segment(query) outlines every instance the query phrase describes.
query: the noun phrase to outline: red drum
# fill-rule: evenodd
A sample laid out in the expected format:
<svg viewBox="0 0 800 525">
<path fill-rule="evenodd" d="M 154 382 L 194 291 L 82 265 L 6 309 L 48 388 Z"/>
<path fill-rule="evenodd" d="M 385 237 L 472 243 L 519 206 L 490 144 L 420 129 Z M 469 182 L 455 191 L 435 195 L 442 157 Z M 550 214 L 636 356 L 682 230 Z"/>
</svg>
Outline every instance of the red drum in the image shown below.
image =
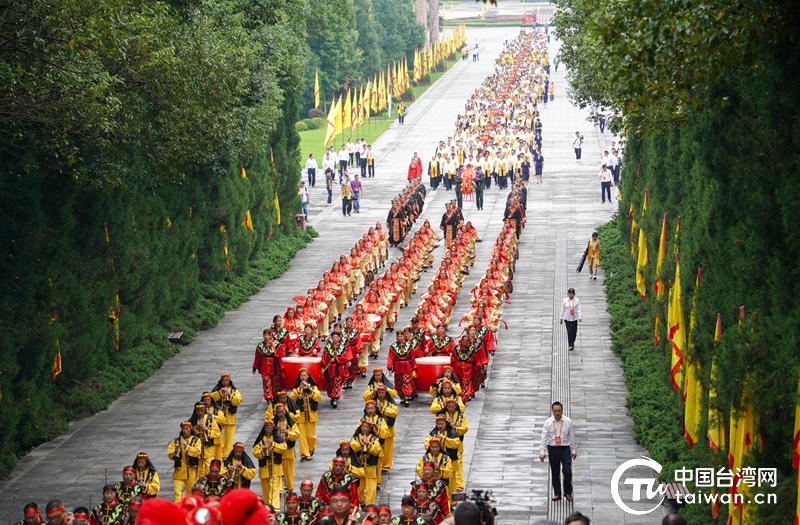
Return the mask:
<svg viewBox="0 0 800 525">
<path fill-rule="evenodd" d="M 362 351 L 369 352 L 373 341 L 373 337 L 371 333 L 360 333 L 360 341 L 362 345 Z"/>
<path fill-rule="evenodd" d="M 423 357 L 416 359 L 417 373 L 416 384 L 418 392 L 428 392 L 429 388 L 434 384 L 443 372 L 445 366 L 450 364 L 450 357 L 446 356 L 433 356 L 429 357 Z"/>
<path fill-rule="evenodd" d="M 377 314 L 367 314 L 367 319 L 376 326 L 380 324 L 382 320 L 381 316 Z"/>
<path fill-rule="evenodd" d="M 283 367 L 283 376 L 281 379 L 281 385 L 287 392 L 292 390 L 295 386 L 297 377 L 301 368 L 305 368 L 309 374 L 315 381 L 319 390 L 324 390 L 327 385 L 326 381 L 322 373 L 321 361 L 321 357 L 286 357 L 282 359 Z"/>
</svg>

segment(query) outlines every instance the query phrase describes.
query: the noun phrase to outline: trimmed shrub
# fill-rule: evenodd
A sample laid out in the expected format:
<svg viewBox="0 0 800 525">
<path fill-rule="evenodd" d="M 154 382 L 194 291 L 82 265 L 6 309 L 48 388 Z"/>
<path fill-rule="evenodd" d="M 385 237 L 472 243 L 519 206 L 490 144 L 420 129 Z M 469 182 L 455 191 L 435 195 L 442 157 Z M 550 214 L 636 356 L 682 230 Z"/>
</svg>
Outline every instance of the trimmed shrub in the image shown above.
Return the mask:
<svg viewBox="0 0 800 525">
<path fill-rule="evenodd" d="M 317 129 L 322 128 L 327 125 L 327 122 L 325 118 L 319 117 L 315 117 L 311 120 L 316 124 L 317 128 Z"/>
<path fill-rule="evenodd" d="M 326 115 L 325 114 L 322 110 L 314 108 L 313 108 L 308 111 L 308 117 L 313 119 L 318 118 L 320 118 L 325 119 Z"/>
<path fill-rule="evenodd" d="M 303 119 L 302 122 L 306 124 L 308 130 L 313 130 L 318 129 L 319 126 L 316 123 L 313 119 Z"/>
<path fill-rule="evenodd" d="M 303 121 L 299 121 L 295 123 L 295 128 L 297 132 L 303 132 L 308 131 L 309 128 L 308 128 L 307 124 Z"/>
</svg>

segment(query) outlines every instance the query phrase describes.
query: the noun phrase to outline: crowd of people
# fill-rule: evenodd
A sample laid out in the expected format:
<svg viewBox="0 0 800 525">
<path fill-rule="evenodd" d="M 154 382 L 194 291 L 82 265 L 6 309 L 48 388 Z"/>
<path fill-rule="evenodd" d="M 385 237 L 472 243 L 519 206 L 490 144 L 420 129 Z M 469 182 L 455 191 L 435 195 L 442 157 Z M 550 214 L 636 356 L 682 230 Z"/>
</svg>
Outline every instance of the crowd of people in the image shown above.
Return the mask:
<svg viewBox="0 0 800 525">
<path fill-rule="evenodd" d="M 555 92 L 554 84 L 550 79 L 546 35 L 531 31 L 508 43 L 496 61 L 494 74 L 487 78 L 468 100 L 463 114 L 456 118 L 453 135 L 440 142 L 427 165 L 430 186 L 434 190 L 443 185 L 446 191 L 455 190 L 457 204 L 460 209 L 464 200 L 475 201 L 477 210 L 483 209 L 483 192 L 494 186 L 502 190 L 520 179 L 526 188 L 533 174 L 536 184 L 543 181 L 544 157 L 541 150 L 543 127 L 539 117 L 539 105 L 553 99 Z M 408 173 L 411 180 L 413 161 Z"/>
<path fill-rule="evenodd" d="M 491 75 L 467 102 L 465 114 L 458 117 L 453 136 L 441 142 L 427 168 L 432 188 L 456 189 L 456 198 L 448 202 L 437 233 L 428 220 L 410 234 L 426 200 L 422 162 L 415 154 L 409 166 L 407 187 L 392 203 L 385 229 L 381 223 L 369 228 L 347 254 L 342 254 L 313 286 L 263 331 L 263 340 L 257 346 L 251 372 L 261 376 L 266 409 L 263 424 L 251 445 L 236 440 L 237 410 L 243 398 L 228 372 L 200 398 L 168 447 L 167 459 L 172 462 L 173 502 L 157 498 L 161 490 L 160 474 L 144 451 L 122 473 L 122 482 L 104 486 L 102 501 L 91 510 L 81 507 L 69 514 L 57 500 L 46 508 L 50 524 L 130 525 L 136 523 L 170 523 L 162 517 L 206 509 L 209 524 L 224 520 L 233 505 L 257 518 L 266 507 L 274 512 L 277 523 L 307 524 L 342 523 L 352 518 L 364 523 L 433 524 L 445 523 L 456 503 L 452 496 L 466 488 L 462 464 L 464 435 L 468 432 L 467 406 L 485 386 L 491 360 L 498 348 L 497 332 L 502 325 L 502 307 L 511 293 L 519 239 L 524 229 L 531 165 L 540 183 L 544 158 L 541 152 L 542 130 L 537 104 L 552 93 L 545 36 L 534 32 L 524 32 L 504 48 Z M 393 466 L 395 422 L 419 395 L 419 359 L 444 358 L 446 363 L 429 388 L 432 428 L 421 446 L 411 495 L 402 497 L 400 516 L 393 516 L 390 508 L 376 505 L 383 474 Z M 464 196 L 494 187 L 509 188 L 502 229 L 494 243 L 487 270 L 470 293 L 470 309 L 457 323 L 463 332 L 455 338 L 446 333 L 465 278 L 475 262 L 478 233 L 461 211 Z M 311 461 L 316 451 L 316 430 L 324 394 L 336 409 L 343 390 L 352 389 L 357 378 L 366 379 L 369 368 L 373 368 L 365 387 L 363 415 L 342 438 L 333 457 L 322 458 L 326 467 L 317 483 L 305 478 L 295 491 L 295 460 Z M 347 169 L 355 163 L 364 177 L 374 176 L 372 147 L 360 141 L 326 153 L 323 163 L 330 199 L 336 171 L 343 189 L 348 187 Z M 434 267 L 433 251 L 443 241 L 445 254 L 406 328 L 396 328 L 399 309 L 409 307 L 422 273 Z M 309 187 L 316 185 L 316 162 L 311 155 L 306 165 Z M 389 247 L 403 245 L 400 255 L 389 262 Z M 288 363 L 299 358 L 310 364 L 290 371 Z M 371 364 L 386 349 L 385 369 Z M 39 516 L 38 507 L 31 503 L 24 516 Z M 387 332 L 394 333 L 395 341 L 385 347 L 382 342 Z M 474 511 L 472 503 L 457 504 L 464 514 Z M 262 497 L 249 488 L 258 476 Z M 51 508 L 65 519 L 50 521 Z"/>
</svg>

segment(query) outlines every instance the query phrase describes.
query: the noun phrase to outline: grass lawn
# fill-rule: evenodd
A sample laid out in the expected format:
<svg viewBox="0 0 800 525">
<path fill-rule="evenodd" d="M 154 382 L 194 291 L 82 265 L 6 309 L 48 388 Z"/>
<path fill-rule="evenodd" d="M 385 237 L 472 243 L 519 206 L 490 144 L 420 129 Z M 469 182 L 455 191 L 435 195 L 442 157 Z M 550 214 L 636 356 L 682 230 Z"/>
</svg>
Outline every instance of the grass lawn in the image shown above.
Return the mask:
<svg viewBox="0 0 800 525">
<path fill-rule="evenodd" d="M 377 116 L 373 116 L 362 126 L 355 131 L 348 130 L 336 137 L 329 145 L 335 147 L 337 152 L 341 149 L 341 145 L 351 138 L 355 144 L 357 139 L 364 138 L 369 145 L 381 135 L 396 118 L 396 105 L 393 103 L 393 120 L 388 119 L 385 112 Z M 300 132 L 301 166 L 312 152 L 320 167 L 324 152 L 324 142 L 327 126 L 318 129 Z M 430 84 L 411 88 L 417 99 L 446 72 L 432 72 Z M 457 59 L 447 61 L 447 69 L 457 62 Z M 413 101 L 405 103 L 408 108 L 413 107 Z"/>
</svg>

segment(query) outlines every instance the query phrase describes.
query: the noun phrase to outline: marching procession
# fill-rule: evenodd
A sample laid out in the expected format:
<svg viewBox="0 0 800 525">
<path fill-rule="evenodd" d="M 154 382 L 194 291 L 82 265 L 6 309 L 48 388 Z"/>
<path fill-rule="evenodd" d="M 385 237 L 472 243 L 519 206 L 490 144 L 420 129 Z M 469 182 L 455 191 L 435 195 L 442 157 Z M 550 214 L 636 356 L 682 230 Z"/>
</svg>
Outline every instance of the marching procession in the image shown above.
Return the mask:
<svg viewBox="0 0 800 525">
<path fill-rule="evenodd" d="M 408 169 L 407 186 L 391 203 L 386 222 L 370 226 L 348 251 L 331 261 L 330 269 L 305 288 L 262 332 L 251 367 L 252 375 L 260 376 L 265 404 L 263 422 L 252 442 L 237 427 L 237 412 L 244 399 L 236 384 L 244 379 L 221 369 L 217 384 L 210 384 L 186 410 L 187 420 L 175 422 L 175 438 L 169 442 L 165 458 L 138 451 L 117 484 L 106 481 L 99 504 L 68 511 L 55 499 L 44 510 L 49 524 L 131 525 L 135 523 L 173 523 L 171 517 L 188 512 L 194 523 L 257 523 L 268 507 L 277 523 L 306 525 L 328 523 L 417 524 L 445 522 L 459 503 L 453 497 L 467 488 L 463 465 L 470 402 L 486 388 L 493 358 L 502 356 L 503 309 L 511 298 L 519 241 L 525 229 L 528 185 L 543 182 L 542 126 L 538 109 L 553 93 L 544 31 L 524 31 L 504 47 L 491 74 L 466 102 L 465 112 L 457 117 L 452 135 L 439 143 L 425 167 L 415 152 Z M 411 404 L 430 406 L 429 433 L 419 445 L 415 479 L 409 479 L 411 490 L 400 501 L 400 512 L 378 504 L 383 475 L 392 470 L 398 424 Z M 494 187 L 507 194 L 503 222 L 491 248 L 485 271 L 467 295 L 460 289 L 476 265 L 479 232 L 463 214 L 463 202 L 475 202 L 475 211 L 483 208 L 483 193 Z M 439 188 L 454 192 L 437 229 L 422 216 L 426 198 Z M 337 421 L 336 408 L 355 399 L 342 397 L 345 390 L 363 389 L 363 415 L 356 421 Z M 317 425 L 334 426 L 341 435 L 336 450 L 317 451 Z M 319 479 L 296 479 L 296 459 L 319 465 Z M 29 503 L 19 524 L 36 525 L 44 522 L 37 504 Z M 407 326 L 397 325 L 401 309 L 414 308 Z M 469 301 L 469 310 L 459 318 L 452 317 L 459 301 Z M 427 288 L 417 288 L 424 272 L 433 276 Z M 436 268 L 434 250 L 444 246 L 444 253 Z M 162 480 L 172 470 L 172 492 Z M 421 180 L 427 170 L 429 189 Z"/>
</svg>

